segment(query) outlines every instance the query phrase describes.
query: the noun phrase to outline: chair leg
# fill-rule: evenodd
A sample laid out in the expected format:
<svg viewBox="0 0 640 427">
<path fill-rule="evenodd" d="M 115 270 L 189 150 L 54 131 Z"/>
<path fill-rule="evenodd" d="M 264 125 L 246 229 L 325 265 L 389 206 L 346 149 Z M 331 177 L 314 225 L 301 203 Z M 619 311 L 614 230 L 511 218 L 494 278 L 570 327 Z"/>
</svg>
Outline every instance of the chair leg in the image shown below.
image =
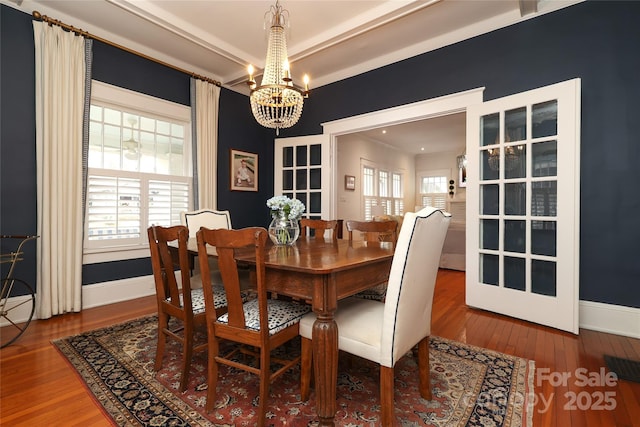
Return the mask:
<svg viewBox="0 0 640 427">
<path fill-rule="evenodd" d="M 154 367 L 155 371 L 160 370 L 162 366 L 165 348 L 166 339 L 166 335 L 164 331 L 168 328 L 169 315 L 161 312 L 158 315 L 157 346 L 155 363 Z"/>
<path fill-rule="evenodd" d="M 394 402 L 394 368 L 380 365 L 380 391 L 381 413 L 381 425 L 385 427 L 395 425 Z"/>
<path fill-rule="evenodd" d="M 194 334 L 192 325 L 185 325 L 184 329 L 183 342 L 183 350 L 182 373 L 179 388 L 180 392 L 184 392 L 187 386 L 191 363 L 192 359 Z"/>
<path fill-rule="evenodd" d="M 432 395 L 430 381 L 429 345 L 429 337 L 427 336 L 420 341 L 418 345 L 418 355 L 419 375 L 420 385 L 419 385 L 421 397 L 427 400 L 432 400 Z"/>
<path fill-rule="evenodd" d="M 218 341 L 215 337 L 212 330 L 208 330 L 208 364 L 207 395 L 206 399 L 205 410 L 209 413 L 213 408 L 216 400 L 217 394 L 216 394 L 218 374 L 218 364 L 215 359 L 219 353 L 219 346 Z"/>
<path fill-rule="evenodd" d="M 267 401 L 269 397 L 269 391 L 271 378 L 270 363 L 270 353 L 268 349 L 262 348 L 260 350 L 260 370 L 259 403 L 259 412 L 258 427 L 264 427 L 265 423 L 266 410 L 267 406 Z"/>
<path fill-rule="evenodd" d="M 302 401 L 306 401 L 309 399 L 310 391 L 310 386 L 312 370 L 312 340 L 302 337 L 301 338 L 301 355 L 300 392 Z"/>
</svg>

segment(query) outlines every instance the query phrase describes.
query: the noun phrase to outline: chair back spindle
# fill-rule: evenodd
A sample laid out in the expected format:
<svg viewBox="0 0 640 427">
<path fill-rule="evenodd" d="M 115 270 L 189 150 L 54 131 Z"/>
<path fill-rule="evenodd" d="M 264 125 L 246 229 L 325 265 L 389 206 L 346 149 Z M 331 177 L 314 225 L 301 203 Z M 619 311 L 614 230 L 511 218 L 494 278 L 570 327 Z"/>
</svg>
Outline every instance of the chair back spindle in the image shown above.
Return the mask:
<svg viewBox="0 0 640 427">
<path fill-rule="evenodd" d="M 338 234 L 338 220 L 332 220 L 312 219 L 304 218 L 300 220 L 300 235 L 303 237 L 308 235 L 311 236 L 311 230 L 313 230 L 313 236 L 318 239 L 322 238 L 323 240 L 326 236 L 326 232 L 328 231 L 332 234 L 330 236 L 333 240 L 337 240 Z"/>
<path fill-rule="evenodd" d="M 365 237 L 365 240 L 372 241 L 389 241 L 395 243 L 397 241 L 398 233 L 398 224 L 396 220 L 374 221 L 365 221 L 347 220 L 346 225 L 349 241 L 353 241 L 354 237 L 354 231 L 362 232 Z"/>
</svg>

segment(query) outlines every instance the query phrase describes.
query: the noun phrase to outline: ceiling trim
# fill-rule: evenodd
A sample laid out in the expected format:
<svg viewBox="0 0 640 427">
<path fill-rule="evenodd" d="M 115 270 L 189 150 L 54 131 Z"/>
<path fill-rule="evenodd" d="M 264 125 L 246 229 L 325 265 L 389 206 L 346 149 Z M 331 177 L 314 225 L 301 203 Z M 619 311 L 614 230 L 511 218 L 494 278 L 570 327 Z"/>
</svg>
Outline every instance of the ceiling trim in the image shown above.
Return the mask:
<svg viewBox="0 0 640 427">
<path fill-rule="evenodd" d="M 238 64 L 244 66 L 246 60 L 241 57 L 252 56 L 247 52 L 242 51 L 209 34 L 205 35 L 192 25 L 169 14 L 145 0 L 136 0 L 135 2 L 128 0 L 105 0 L 108 2 L 134 15 L 171 33 Z M 213 40 L 213 43 L 205 41 L 205 37 Z M 175 24 L 168 21 L 170 18 Z"/>
<path fill-rule="evenodd" d="M 500 0 L 501 6 L 473 18 L 473 8 L 460 7 L 457 0 L 383 0 L 370 3 L 371 7 L 354 7 L 355 13 L 344 16 L 345 21 L 332 19 L 332 24 L 323 26 L 321 16 L 313 24 L 315 31 L 298 43 L 289 42 L 288 50 L 290 62 L 295 62 L 310 75 L 314 89 L 419 55 L 584 1 L 580 0 Z M 209 10 L 195 2 L 189 2 L 189 12 L 182 13 L 183 6 L 175 0 L 171 7 L 158 0 L 80 0 L 72 1 L 28 0 L 0 0 L 10 6 L 28 13 L 36 10 L 94 34 L 148 56 L 221 82 L 223 87 L 248 96 L 246 65 L 250 63 L 254 65 L 258 79 L 264 66 L 264 52 L 258 52 L 256 41 L 241 36 L 247 32 L 242 29 L 250 6 L 239 5 L 241 1 L 235 0 L 229 13 L 239 21 L 233 24 L 235 39 L 225 39 L 225 35 L 207 25 L 209 18 L 189 20 L 200 11 Z M 392 37 L 381 39 L 386 28 L 390 30 L 406 21 L 413 25 L 419 25 L 419 16 L 432 16 L 432 12 L 441 18 L 433 31 L 418 26 L 410 33 L 421 37 L 410 37 L 394 46 Z M 224 18 L 224 3 L 206 2 L 217 14 L 217 19 Z M 326 5 L 337 10 L 322 10 L 323 15 L 341 13 L 337 0 Z M 290 0 L 300 10 L 307 10 L 308 2 Z M 369 39 L 382 43 L 390 42 L 379 49 L 367 43 Z M 447 12 L 453 4 L 453 21 L 449 25 Z M 495 0 L 478 0 L 473 6 L 488 2 Z M 301 79 L 300 71 L 296 71 L 293 79 Z"/>
<path fill-rule="evenodd" d="M 289 61 L 294 62 L 302 60 L 339 44 L 376 29 L 422 9 L 429 7 L 444 0 L 430 0 L 419 2 L 388 2 L 372 11 L 354 18 L 305 41 L 306 42 L 287 46 Z M 362 64 L 332 73 L 330 78 L 314 79 L 314 86 L 318 87 L 336 81 L 354 74 L 359 74 L 381 66 L 379 59 L 373 59 L 371 67 L 363 69 Z M 239 73 L 224 84 L 234 86 L 246 82 L 247 78 L 245 73 Z M 257 59 L 252 63 L 255 68 L 254 77 L 262 76 L 263 66 L 255 66 L 263 63 L 264 59 Z M 381 65 L 398 61 L 396 54 L 393 60 Z"/>
<path fill-rule="evenodd" d="M 306 41 L 305 44 L 308 48 L 301 44 L 295 45 L 291 47 L 291 51 L 295 53 L 289 55 L 292 62 L 297 61 L 353 38 L 374 30 L 384 25 L 388 24 L 420 10 L 431 6 L 444 0 L 431 0 L 423 2 L 414 2 L 399 8 L 395 8 L 390 12 L 380 15 L 377 10 L 368 14 L 371 18 L 359 16 L 346 22 L 341 25 L 339 31 L 332 29 Z M 331 33 L 337 34 L 331 37 Z"/>
<path fill-rule="evenodd" d="M 537 13 L 538 9 L 538 0 L 519 0 L 519 7 L 521 16 L 524 17 L 524 16 Z"/>
</svg>

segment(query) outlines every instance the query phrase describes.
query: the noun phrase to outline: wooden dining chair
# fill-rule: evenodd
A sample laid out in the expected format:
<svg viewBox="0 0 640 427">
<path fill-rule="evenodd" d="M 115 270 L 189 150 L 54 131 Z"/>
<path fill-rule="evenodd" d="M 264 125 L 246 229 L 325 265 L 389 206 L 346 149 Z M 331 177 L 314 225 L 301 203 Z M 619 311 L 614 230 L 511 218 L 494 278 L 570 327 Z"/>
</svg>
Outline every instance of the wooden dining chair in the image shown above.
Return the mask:
<svg viewBox="0 0 640 427">
<path fill-rule="evenodd" d="M 325 238 L 325 234 L 328 229 L 332 235 L 330 236 L 333 240 L 337 240 L 338 232 L 338 220 L 329 220 L 315 219 L 301 218 L 300 221 L 300 235 L 304 237 L 308 235 L 311 236 L 311 230 L 313 230 L 313 236 L 316 238 Z"/>
<path fill-rule="evenodd" d="M 354 231 L 363 232 L 364 240 L 371 241 L 386 241 L 395 243 L 397 240 L 398 222 L 394 220 L 374 221 L 366 221 L 346 220 L 346 226 L 349 241 L 353 241 L 353 237 Z"/>
<path fill-rule="evenodd" d="M 334 319 L 338 326 L 338 349 L 380 364 L 380 398 L 381 416 L 380 425 L 387 426 L 395 425 L 394 410 L 394 365 L 418 343 L 418 370 L 420 395 L 425 399 L 431 400 L 429 357 L 429 341 L 433 295 L 440 257 L 451 215 L 435 208 L 427 207 L 416 213 L 407 213 L 399 235 L 390 273 L 386 302 L 382 302 L 357 298 L 348 298 L 339 302 Z M 314 313 L 309 313 L 300 320 L 300 333 L 302 337 L 301 394 L 302 401 L 308 400 L 312 358 L 312 330 L 316 317 Z"/>
<path fill-rule="evenodd" d="M 365 241 L 384 241 L 391 242 L 395 245 L 398 235 L 398 222 L 394 220 L 374 221 L 368 221 L 346 220 L 346 227 L 348 234 L 348 239 L 351 243 L 354 238 L 354 232 L 362 232 Z M 373 286 L 365 291 L 360 292 L 354 296 L 362 298 L 371 299 L 379 301 L 384 301 L 387 290 L 387 282 Z"/>
<path fill-rule="evenodd" d="M 205 324 L 205 308 L 203 292 L 200 276 L 191 276 L 187 250 L 188 232 L 187 227 L 181 225 L 171 227 L 153 226 L 148 228 L 148 236 L 158 309 L 158 337 L 155 363 L 154 367 L 157 372 L 162 366 L 167 338 L 176 340 L 182 344 L 183 363 L 179 389 L 184 392 L 187 385 L 193 352 L 206 349 L 206 343 L 194 347 L 194 331 L 197 326 Z M 217 313 L 222 314 L 226 311 L 227 302 L 221 284 L 212 285 L 210 280 L 208 285 L 218 287 L 214 304 Z M 180 274 L 180 287 L 176 276 L 175 271 L 176 265 Z M 177 250 L 177 261 L 171 253 L 171 249 Z M 172 317 L 180 321 L 174 326 L 174 322 L 169 323 Z M 169 242 L 177 243 L 177 247 L 170 248 Z"/>
<path fill-rule="evenodd" d="M 210 230 L 202 227 L 197 233 L 199 256 L 205 292 L 206 321 L 208 332 L 208 388 L 205 408 L 208 412 L 213 409 L 216 399 L 219 365 L 223 364 L 259 375 L 259 405 L 258 426 L 264 426 L 270 384 L 277 378 L 300 361 L 300 355 L 288 359 L 271 357 L 271 351 L 299 335 L 299 319 L 310 311 L 310 306 L 289 301 L 268 299 L 265 275 L 265 246 L 267 238 L 267 230 L 258 226 L 236 230 Z M 208 245 L 214 246 L 217 253 L 225 292 L 228 303 L 228 312 L 219 317 L 212 304 L 214 297 L 208 284 L 208 264 L 206 260 Z M 237 250 L 251 251 L 255 256 L 256 298 L 243 303 L 240 297 L 240 282 L 238 273 Z M 257 349 L 258 364 L 252 365 L 233 358 L 239 351 L 255 355 Z M 220 354 L 219 339 L 234 341 L 244 346 L 234 348 L 228 354 Z M 271 371 L 272 364 L 280 365 L 278 369 Z"/>
</svg>

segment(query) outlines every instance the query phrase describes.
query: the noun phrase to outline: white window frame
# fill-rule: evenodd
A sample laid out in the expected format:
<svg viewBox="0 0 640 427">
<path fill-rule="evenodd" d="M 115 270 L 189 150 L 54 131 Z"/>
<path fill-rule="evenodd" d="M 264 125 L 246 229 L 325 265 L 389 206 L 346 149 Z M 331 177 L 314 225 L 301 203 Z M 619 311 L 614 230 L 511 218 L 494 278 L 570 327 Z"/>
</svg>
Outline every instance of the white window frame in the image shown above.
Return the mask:
<svg viewBox="0 0 640 427">
<path fill-rule="evenodd" d="M 188 210 L 193 208 L 191 133 L 191 108 L 186 106 L 97 81 L 92 81 L 92 91 L 91 102 L 96 104 L 126 111 L 135 112 L 147 116 L 185 124 L 184 142 L 185 176 L 179 176 L 97 168 L 89 168 L 88 175 L 140 179 L 140 215 L 142 219 L 140 230 L 140 237 L 133 239 L 120 239 L 93 241 L 87 240 L 85 223 L 84 253 L 83 264 L 88 264 L 127 259 L 142 258 L 150 256 L 146 232 L 148 225 L 149 206 L 148 199 L 150 182 L 158 181 L 163 182 L 170 181 L 188 186 Z M 175 225 L 180 223 L 179 215 L 173 215 L 171 219 L 171 225 Z"/>
<path fill-rule="evenodd" d="M 392 201 L 394 206 L 394 212 L 401 212 L 397 215 L 404 215 L 404 187 L 403 183 L 404 179 L 404 175 L 399 172 L 392 172 L 390 184 Z"/>
<path fill-rule="evenodd" d="M 417 204 L 416 209 L 419 207 L 422 208 L 427 206 L 426 200 L 430 199 L 434 202 L 429 204 L 437 208 L 447 209 L 448 193 L 448 182 L 451 178 L 451 169 L 439 169 L 437 170 L 427 170 L 416 173 L 416 190 L 417 194 L 416 199 Z M 424 178 L 432 178 L 435 177 L 445 177 L 445 187 L 443 193 L 422 193 L 422 185 Z"/>
<path fill-rule="evenodd" d="M 395 215 L 404 215 L 404 185 L 403 187 L 404 174 L 402 171 L 390 170 L 373 162 L 363 160 L 361 165 L 362 193 L 362 203 L 364 220 L 372 220 L 374 216 L 378 214 Z M 373 179 L 371 191 L 367 192 L 367 182 Z M 376 206 L 382 207 L 382 212 L 373 212 Z"/>
</svg>

